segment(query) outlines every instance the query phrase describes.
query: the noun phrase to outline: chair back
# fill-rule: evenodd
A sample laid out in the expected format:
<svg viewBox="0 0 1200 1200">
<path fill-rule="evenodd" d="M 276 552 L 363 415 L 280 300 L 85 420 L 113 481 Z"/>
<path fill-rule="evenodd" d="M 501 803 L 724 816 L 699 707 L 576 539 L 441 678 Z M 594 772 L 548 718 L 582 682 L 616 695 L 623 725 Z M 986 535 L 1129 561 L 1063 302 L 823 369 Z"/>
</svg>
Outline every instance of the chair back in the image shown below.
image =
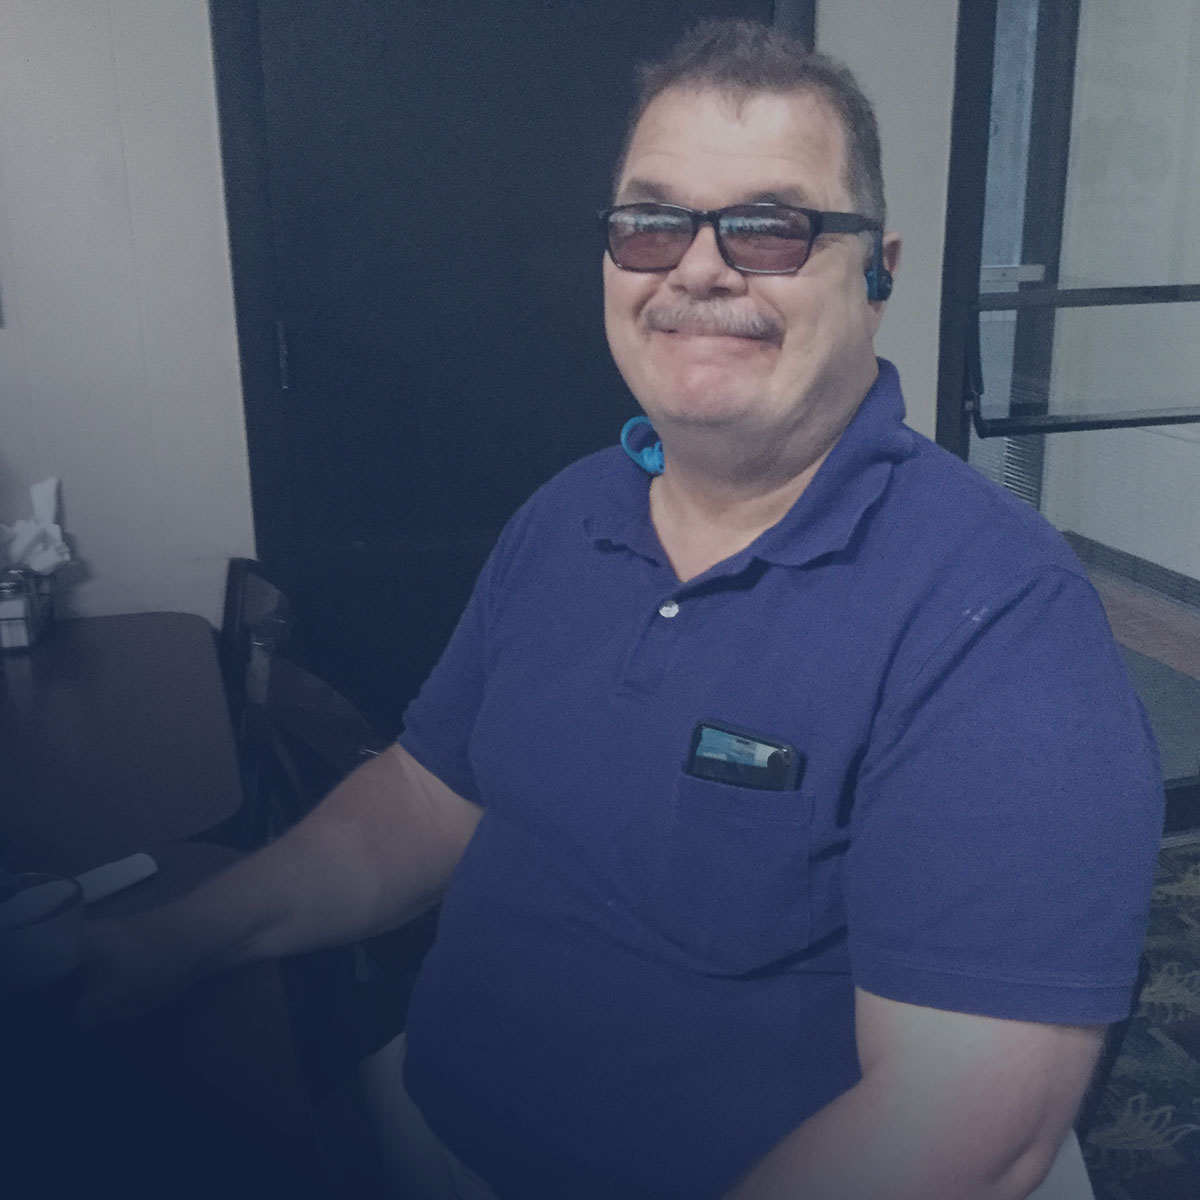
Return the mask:
<svg viewBox="0 0 1200 1200">
<path fill-rule="evenodd" d="M 276 836 L 302 818 L 322 797 L 355 768 L 377 754 L 389 741 L 375 730 L 354 704 L 327 682 L 285 656 L 256 645 L 248 664 L 248 672 L 257 678 L 248 683 L 242 725 L 245 751 L 255 764 L 255 804 L 259 811 L 257 824 L 264 841 Z M 258 694 L 259 676 L 266 684 Z"/>
<path fill-rule="evenodd" d="M 227 574 L 222 625 L 219 640 L 219 652 L 234 728 L 240 734 L 244 706 L 249 696 L 260 705 L 267 699 L 271 658 L 286 647 L 291 637 L 294 621 L 292 605 L 258 561 L 246 558 L 230 558 Z"/>
<path fill-rule="evenodd" d="M 233 557 L 228 567 L 223 620 L 219 644 L 231 715 L 237 736 L 246 803 L 236 840 L 240 849 L 253 849 L 274 838 L 301 819 L 339 781 L 386 744 L 387 739 L 377 732 L 349 698 L 294 659 L 299 642 L 294 606 L 258 560 Z"/>
<path fill-rule="evenodd" d="M 349 698 L 297 659 L 306 641 L 294 606 L 257 560 L 230 560 L 220 647 L 239 750 L 245 801 L 236 826 L 224 831 L 224 838 L 243 851 L 258 849 L 292 827 L 350 772 L 384 748 L 391 739 L 375 727 Z M 438 913 L 433 909 L 396 930 L 345 946 L 299 956 L 285 963 L 285 974 L 298 1040 L 311 1078 L 334 1080 L 397 1032 L 402 1025 L 417 969 L 435 934 Z"/>
</svg>

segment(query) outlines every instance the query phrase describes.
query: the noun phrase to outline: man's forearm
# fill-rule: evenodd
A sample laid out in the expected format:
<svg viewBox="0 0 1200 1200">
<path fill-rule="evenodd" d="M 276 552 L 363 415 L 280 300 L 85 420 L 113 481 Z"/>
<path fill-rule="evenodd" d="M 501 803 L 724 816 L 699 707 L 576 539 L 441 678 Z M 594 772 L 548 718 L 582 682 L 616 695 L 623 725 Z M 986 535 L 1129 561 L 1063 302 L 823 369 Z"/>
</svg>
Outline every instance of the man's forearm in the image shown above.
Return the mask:
<svg viewBox="0 0 1200 1200">
<path fill-rule="evenodd" d="M 244 962 L 287 955 L 347 941 L 391 928 L 427 909 L 437 901 L 478 821 L 480 810 L 452 794 L 397 747 L 392 747 L 353 773 L 292 831 L 180 901 L 148 915 L 146 919 L 171 935 L 178 952 L 188 960 L 188 975 L 197 977 Z"/>
<path fill-rule="evenodd" d="M 946 1011 L 887 999 L 855 988 L 855 1030 L 862 1075 L 860 1081 L 785 1137 L 727 1200 L 979 1200 L 1022 1200 L 1043 1181 L 1068 1133 L 1102 1046 L 1105 1027 L 1028 1022 Z"/>
<path fill-rule="evenodd" d="M 1000 1161 L 979 1150 L 989 1139 L 985 1130 L 974 1144 L 966 1137 L 958 1148 L 946 1134 L 951 1125 L 937 1109 L 923 1111 L 918 1097 L 904 1098 L 865 1079 L 802 1124 L 773 1149 L 725 1200 L 922 1200 L 1022 1200 L 1036 1186 L 1044 1172 L 1040 1148 L 1023 1147 Z"/>
</svg>

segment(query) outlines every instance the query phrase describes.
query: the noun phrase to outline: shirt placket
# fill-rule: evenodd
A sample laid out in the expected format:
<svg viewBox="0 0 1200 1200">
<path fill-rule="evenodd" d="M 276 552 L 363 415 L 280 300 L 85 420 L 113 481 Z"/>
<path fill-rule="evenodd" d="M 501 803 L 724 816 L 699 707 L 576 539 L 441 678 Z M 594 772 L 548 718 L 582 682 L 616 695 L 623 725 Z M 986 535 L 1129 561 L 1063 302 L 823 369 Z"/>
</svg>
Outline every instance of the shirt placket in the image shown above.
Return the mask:
<svg viewBox="0 0 1200 1200">
<path fill-rule="evenodd" d="M 692 608 L 699 600 L 695 597 L 687 598 L 678 586 L 655 597 L 648 598 L 639 633 L 632 646 L 620 684 L 620 691 L 627 694 L 647 695 L 660 692 L 677 658 L 679 643 L 686 637 Z"/>
</svg>

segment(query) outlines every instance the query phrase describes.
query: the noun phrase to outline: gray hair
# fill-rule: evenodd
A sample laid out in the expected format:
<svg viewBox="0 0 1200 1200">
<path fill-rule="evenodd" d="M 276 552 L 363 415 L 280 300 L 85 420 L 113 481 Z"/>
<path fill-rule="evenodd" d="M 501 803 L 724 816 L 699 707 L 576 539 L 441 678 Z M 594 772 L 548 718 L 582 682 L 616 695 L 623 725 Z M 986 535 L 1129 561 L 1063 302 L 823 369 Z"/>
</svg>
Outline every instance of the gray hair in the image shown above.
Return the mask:
<svg viewBox="0 0 1200 1200">
<path fill-rule="evenodd" d="M 884 224 L 886 216 L 878 127 L 873 107 L 846 66 L 831 57 L 811 50 L 803 41 L 781 29 L 746 20 L 706 20 L 693 27 L 661 62 L 646 64 L 639 68 L 640 94 L 629 121 L 616 172 L 619 181 L 637 125 L 652 101 L 667 90 L 718 91 L 740 106 L 756 95 L 798 93 L 816 96 L 832 109 L 842 125 L 846 141 L 846 187 L 859 212 Z"/>
</svg>

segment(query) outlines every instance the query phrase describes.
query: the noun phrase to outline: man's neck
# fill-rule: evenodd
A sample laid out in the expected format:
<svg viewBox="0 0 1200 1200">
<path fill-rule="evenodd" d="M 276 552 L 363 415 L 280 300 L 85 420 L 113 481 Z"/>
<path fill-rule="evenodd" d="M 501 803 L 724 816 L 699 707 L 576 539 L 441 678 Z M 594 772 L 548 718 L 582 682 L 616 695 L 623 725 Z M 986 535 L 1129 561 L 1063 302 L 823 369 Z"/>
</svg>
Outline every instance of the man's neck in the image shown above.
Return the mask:
<svg viewBox="0 0 1200 1200">
<path fill-rule="evenodd" d="M 653 481 L 650 491 L 650 514 L 657 536 L 680 581 L 689 581 L 745 548 L 784 517 L 801 496 L 857 412 L 879 373 L 873 355 L 859 379 L 830 388 L 797 411 L 799 418 L 790 429 L 757 430 L 734 426 L 718 428 L 660 422 L 655 426 L 664 442 L 664 472 Z"/>
<path fill-rule="evenodd" d="M 687 582 L 745 548 L 786 515 L 818 470 L 828 450 L 798 474 L 775 485 L 753 487 L 690 472 L 683 464 L 669 462 L 663 474 L 653 481 L 650 491 L 650 515 L 659 539 L 680 581 Z"/>
</svg>

